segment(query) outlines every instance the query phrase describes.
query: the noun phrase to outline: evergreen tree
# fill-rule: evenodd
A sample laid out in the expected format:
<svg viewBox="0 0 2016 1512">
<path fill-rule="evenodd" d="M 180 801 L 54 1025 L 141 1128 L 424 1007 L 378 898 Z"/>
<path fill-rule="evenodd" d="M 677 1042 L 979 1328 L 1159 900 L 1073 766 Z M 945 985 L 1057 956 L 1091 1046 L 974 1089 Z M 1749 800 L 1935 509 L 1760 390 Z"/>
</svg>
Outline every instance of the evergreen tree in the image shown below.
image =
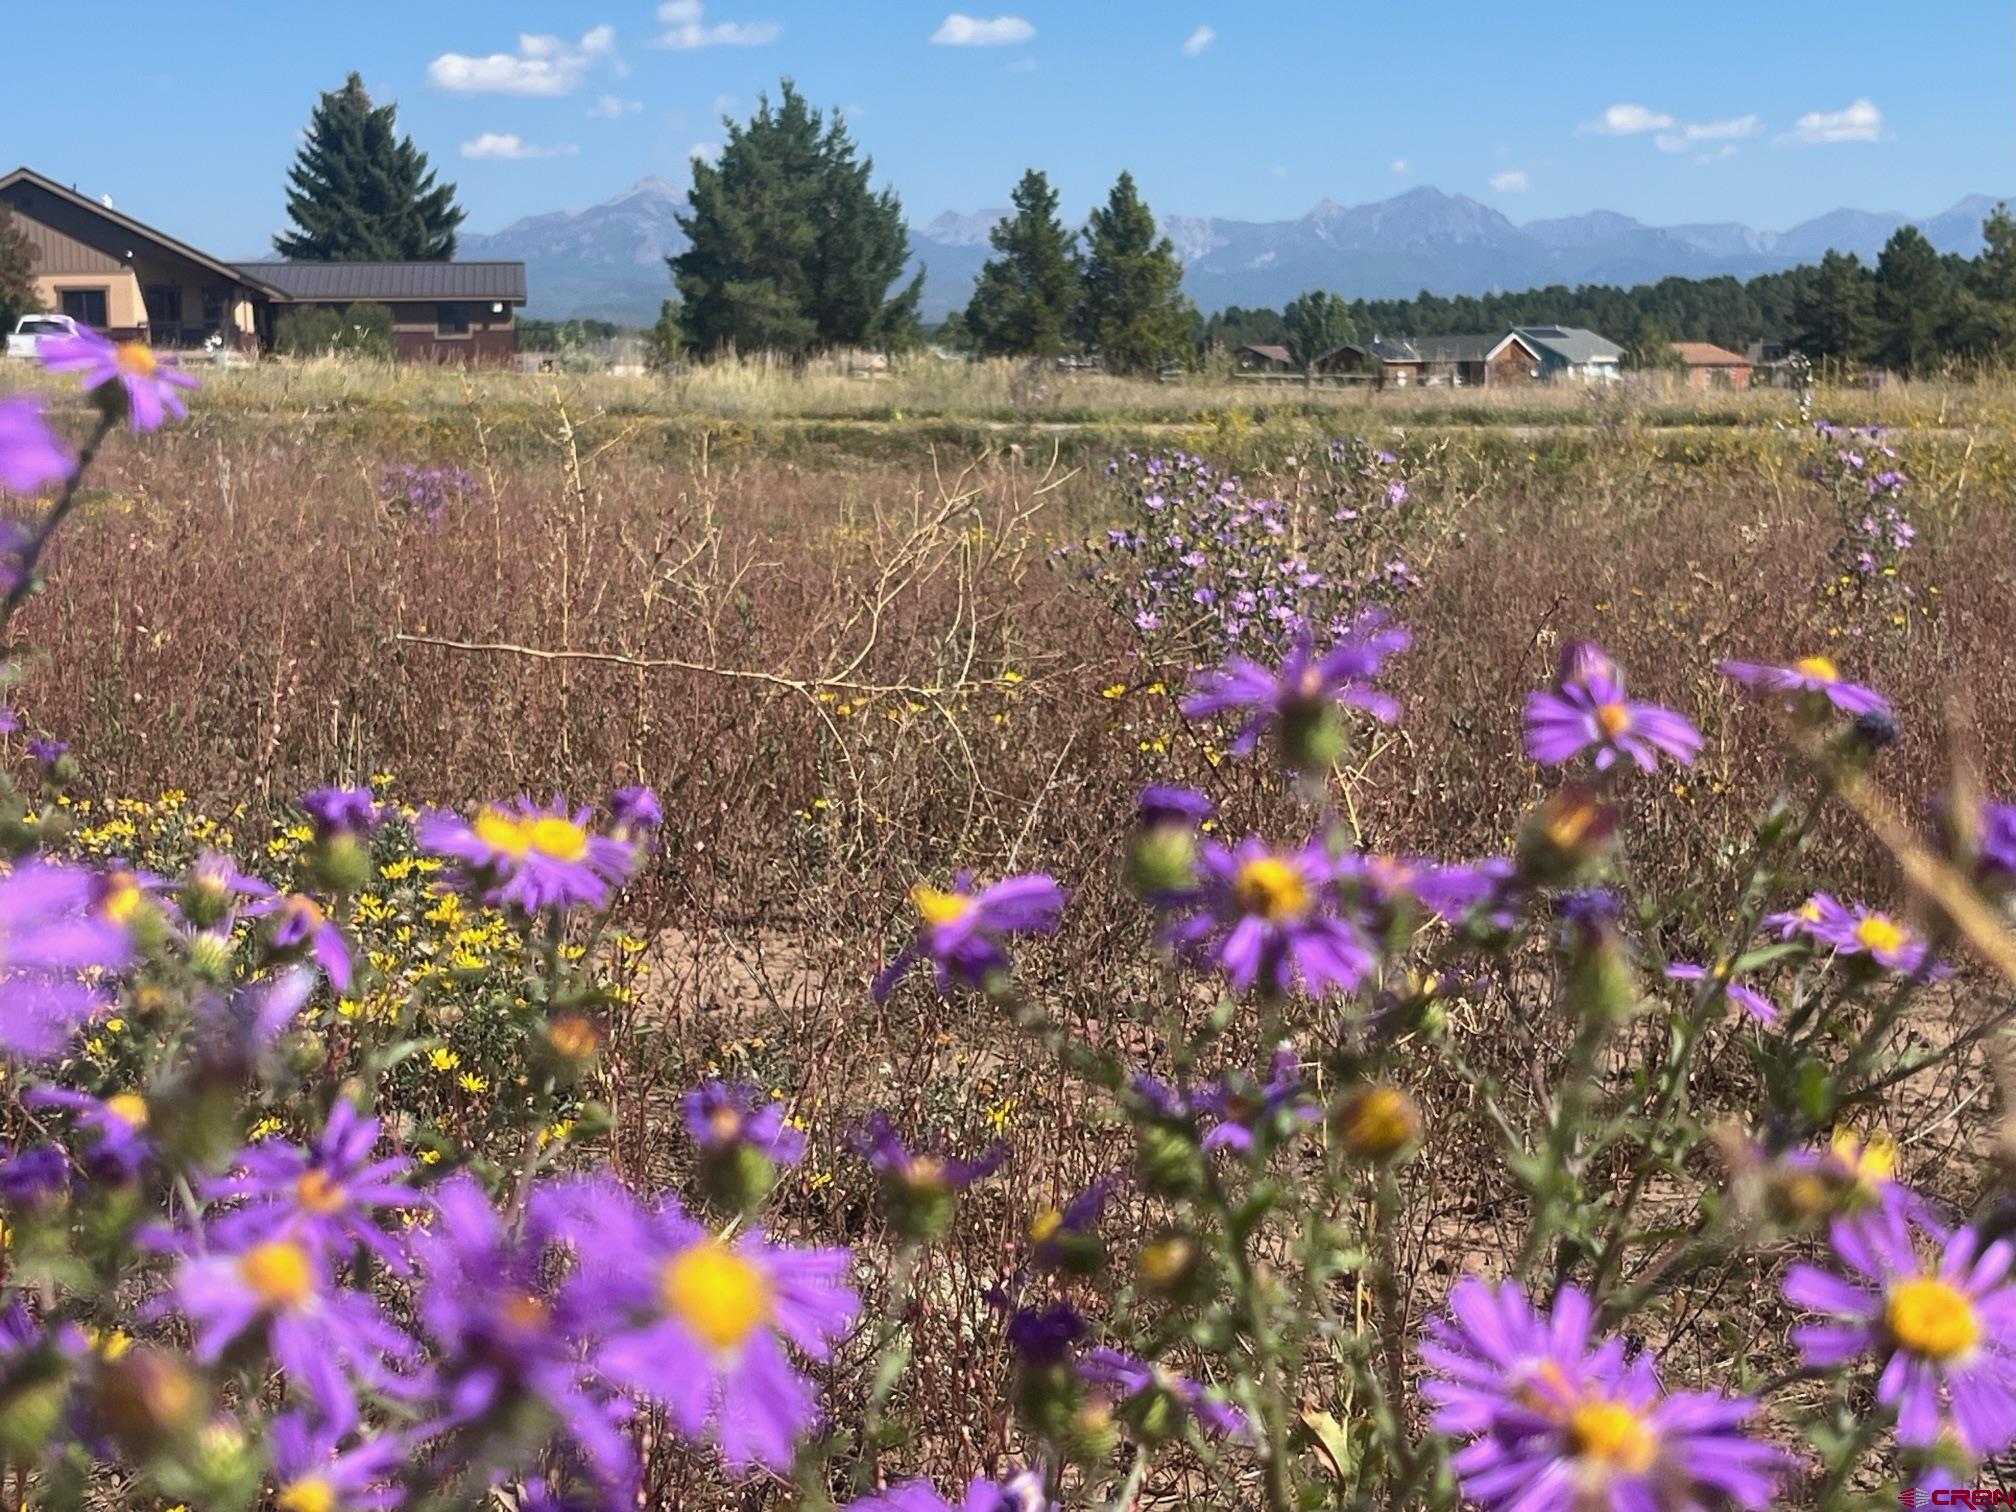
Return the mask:
<svg viewBox="0 0 2016 1512">
<path fill-rule="evenodd" d="M 1078 298 L 1080 271 L 1075 232 L 1067 231 L 1058 216 L 1058 196 L 1042 172 L 1032 169 L 1026 172 L 1011 195 L 1015 213 L 990 229 L 990 241 L 997 255 L 983 267 L 964 317 L 965 334 L 981 354 L 1053 356 L 1065 350 Z"/>
<path fill-rule="evenodd" d="M 1957 301 L 1955 344 L 1969 355 L 2008 357 L 2016 350 L 2016 221 L 2006 205 L 2000 205 L 1983 221 L 1984 250 L 1967 267 Z"/>
<path fill-rule="evenodd" d="M 0 201 L 0 329 L 11 330 L 21 314 L 39 309 L 39 303 L 33 283 L 34 247 L 16 224 L 11 209 Z"/>
<path fill-rule="evenodd" d="M 1295 363 L 1306 372 L 1312 372 L 1317 359 L 1353 338 L 1354 326 L 1348 305 L 1341 295 L 1314 289 L 1290 301 L 1281 313 L 1286 345 Z"/>
<path fill-rule="evenodd" d="M 644 357 L 647 371 L 662 372 L 677 366 L 684 354 L 686 342 L 680 318 L 680 310 L 676 300 L 662 300 L 658 319 L 644 336 Z"/>
<path fill-rule="evenodd" d="M 726 121 L 727 141 L 717 163 L 695 160 L 688 212 L 678 217 L 691 245 L 668 260 L 682 303 L 687 338 L 702 348 L 778 349 L 799 354 L 816 346 L 855 345 L 902 346 L 917 338 L 922 273 L 891 295 L 910 250 L 900 202 L 892 190 L 872 191 L 873 158 L 859 158 L 841 116 L 828 123 L 786 79 L 775 107 L 765 95 L 747 125 Z"/>
<path fill-rule="evenodd" d="M 1874 293 L 1868 273 L 1856 255 L 1827 251 L 1809 283 L 1797 298 L 1793 314 L 1795 347 L 1813 360 L 1853 364 L 1867 359 L 1873 336 Z"/>
<path fill-rule="evenodd" d="M 455 185 L 436 183 L 425 154 L 396 131 L 396 106 L 373 107 L 359 75 L 352 73 L 341 90 L 321 95 L 289 176 L 288 211 L 296 230 L 275 236 L 274 246 L 285 258 L 311 260 L 447 260 L 454 256 L 457 228 L 466 214 L 454 202 Z"/>
<path fill-rule="evenodd" d="M 1081 339 L 1101 353 L 1109 370 L 1125 372 L 1147 371 L 1188 351 L 1195 313 L 1181 292 L 1182 267 L 1169 240 L 1158 235 L 1153 215 L 1138 195 L 1131 173 L 1121 172 L 1105 206 L 1095 209 L 1090 219 L 1077 324 Z"/>
<path fill-rule="evenodd" d="M 1899 227 L 1882 249 L 1875 272 L 1874 299 L 1877 356 L 1887 366 L 1905 374 L 1925 374 L 1938 359 L 1950 313 L 1951 288 L 1947 272 L 1931 243 L 1914 226 Z"/>
<path fill-rule="evenodd" d="M 1679 370 L 1683 365 L 1680 356 L 1673 348 L 1673 338 L 1666 327 L 1655 320 L 1647 319 L 1641 322 L 1625 345 L 1625 363 L 1634 370 L 1651 372 Z"/>
</svg>

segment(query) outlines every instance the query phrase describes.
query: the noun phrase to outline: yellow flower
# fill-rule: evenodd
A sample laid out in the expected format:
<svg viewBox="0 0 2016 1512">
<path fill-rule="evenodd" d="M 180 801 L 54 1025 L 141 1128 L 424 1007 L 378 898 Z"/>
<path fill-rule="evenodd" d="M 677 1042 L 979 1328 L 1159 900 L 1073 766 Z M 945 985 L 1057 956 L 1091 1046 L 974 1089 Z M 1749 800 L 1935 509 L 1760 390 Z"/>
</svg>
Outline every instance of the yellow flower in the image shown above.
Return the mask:
<svg viewBox="0 0 2016 1512">
<path fill-rule="evenodd" d="M 454 1070 L 461 1065 L 459 1054 L 448 1047 L 437 1047 L 429 1052 L 429 1064 L 432 1069 L 444 1072 Z"/>
<path fill-rule="evenodd" d="M 259 1119 L 248 1129 L 248 1140 L 255 1141 L 269 1137 L 279 1132 L 282 1126 L 281 1121 L 276 1117 L 268 1115 Z"/>
<path fill-rule="evenodd" d="M 488 1082 L 483 1078 L 473 1073 L 464 1072 L 458 1079 L 458 1084 L 463 1091 L 472 1094 L 480 1094 L 488 1090 Z"/>
<path fill-rule="evenodd" d="M 432 1149 L 423 1149 L 418 1154 L 418 1158 L 421 1163 L 428 1166 L 438 1163 L 440 1156 L 439 1151 Z"/>
<path fill-rule="evenodd" d="M 1116 700 L 1124 697 L 1128 691 L 1126 683 L 1113 683 L 1102 690 L 1102 697 L 1109 700 Z"/>
</svg>

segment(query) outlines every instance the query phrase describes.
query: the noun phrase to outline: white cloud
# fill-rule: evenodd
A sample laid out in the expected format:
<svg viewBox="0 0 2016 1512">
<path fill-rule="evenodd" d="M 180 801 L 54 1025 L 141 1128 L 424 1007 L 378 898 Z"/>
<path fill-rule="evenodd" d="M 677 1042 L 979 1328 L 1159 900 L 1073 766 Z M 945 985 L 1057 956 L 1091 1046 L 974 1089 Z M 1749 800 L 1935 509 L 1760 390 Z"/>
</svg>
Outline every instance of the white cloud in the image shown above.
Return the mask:
<svg viewBox="0 0 2016 1512">
<path fill-rule="evenodd" d="M 599 119 L 614 119 L 641 111 L 643 106 L 641 101 L 625 99 L 618 96 L 605 94 L 598 97 L 587 111 L 588 117 Z"/>
<path fill-rule="evenodd" d="M 1404 157 L 1394 157 L 1389 165 L 1391 173 L 1403 176 L 1412 172 L 1412 165 L 1410 160 Z"/>
<path fill-rule="evenodd" d="M 1714 150 L 1698 154 L 1692 160 L 1698 165 L 1723 161 L 1738 154 L 1742 150 L 1733 143 L 1725 143 Z"/>
<path fill-rule="evenodd" d="M 461 155 L 464 159 L 499 161 L 522 161 L 575 155 L 579 149 L 573 144 L 542 146 L 527 143 L 516 133 L 485 132 L 461 144 Z"/>
<path fill-rule="evenodd" d="M 1512 169 L 1499 172 L 1490 178 L 1489 185 L 1493 191 L 1501 193 L 1517 193 L 1526 191 L 1530 188 L 1528 174 L 1522 169 Z"/>
<path fill-rule="evenodd" d="M 1183 44 L 1182 51 L 1187 56 L 1198 56 L 1208 49 L 1218 37 L 1214 28 L 1208 24 L 1198 26 Z"/>
<path fill-rule="evenodd" d="M 1759 124 L 1759 117 L 1753 113 L 1722 120 L 1683 124 L 1676 130 L 1662 132 L 1654 139 L 1660 150 L 1671 153 L 1682 152 L 1701 142 L 1740 139 L 1753 135 Z"/>
<path fill-rule="evenodd" d="M 1025 19 L 1012 15 L 983 20 L 955 12 L 948 15 L 929 39 L 933 44 L 959 46 L 986 46 L 1018 43 L 1030 40 L 1035 34 L 1035 27 Z"/>
<path fill-rule="evenodd" d="M 667 29 L 657 38 L 657 45 L 678 50 L 689 50 L 719 45 L 740 46 L 764 45 L 775 40 L 782 30 L 777 22 L 763 21 L 705 23 L 702 0 L 667 0 L 657 7 L 657 18 Z"/>
<path fill-rule="evenodd" d="M 716 162 L 719 158 L 722 150 L 720 144 L 701 142 L 692 145 L 688 150 L 687 157 L 692 160 L 710 163 Z"/>
<path fill-rule="evenodd" d="M 592 64 L 605 60 L 613 61 L 614 30 L 606 24 L 591 29 L 576 43 L 548 34 L 520 34 L 517 53 L 496 53 L 482 57 L 446 52 L 429 63 L 429 81 L 442 90 L 465 93 L 503 93 L 538 96 L 563 96 L 578 87 Z"/>
<path fill-rule="evenodd" d="M 1586 132 L 1614 135 L 1628 135 L 1670 129 L 1676 123 L 1671 115 L 1656 111 L 1643 105 L 1620 103 L 1608 107 L 1596 121 L 1586 123 L 1580 129 Z"/>
<path fill-rule="evenodd" d="M 865 118 L 869 113 L 868 108 L 860 104 L 850 103 L 840 107 L 839 113 L 848 120 L 857 120 Z"/>
<path fill-rule="evenodd" d="M 1882 111 L 1864 96 L 1842 110 L 1809 112 L 1798 118 L 1788 138 L 1807 144 L 1826 144 L 1861 141 L 1872 142 L 1879 139 L 1883 123 Z"/>
</svg>

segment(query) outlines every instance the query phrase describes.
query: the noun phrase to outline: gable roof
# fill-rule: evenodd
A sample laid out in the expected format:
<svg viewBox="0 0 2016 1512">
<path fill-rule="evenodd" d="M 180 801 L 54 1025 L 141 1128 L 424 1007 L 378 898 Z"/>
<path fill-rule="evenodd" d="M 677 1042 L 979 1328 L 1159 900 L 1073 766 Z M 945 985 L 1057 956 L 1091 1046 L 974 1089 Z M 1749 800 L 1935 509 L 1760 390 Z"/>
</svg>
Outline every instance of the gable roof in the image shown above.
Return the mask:
<svg viewBox="0 0 2016 1512">
<path fill-rule="evenodd" d="M 269 284 L 285 299 L 298 302 L 327 302 L 424 300 L 522 302 L 526 299 L 525 264 L 515 261 L 430 262 L 420 261 L 378 262 L 299 262 L 275 261 L 234 264 L 245 277 Z"/>
<path fill-rule="evenodd" d="M 1286 365 L 1292 364 L 1292 355 L 1284 345 L 1259 343 L 1244 343 L 1235 349 L 1240 353 L 1249 353 L 1271 362 L 1276 362 Z"/>
<path fill-rule="evenodd" d="M 22 166 L 0 177 L 0 192 L 16 184 L 29 184 L 73 206 L 90 212 L 129 234 L 147 239 L 227 279 L 251 284 L 269 296 L 276 291 L 254 271 L 250 272 L 238 265 L 228 264 L 94 200 Z"/>
<path fill-rule="evenodd" d="M 1376 337 L 1370 341 L 1346 343 L 1318 360 L 1326 361 L 1343 351 L 1372 356 L 1386 364 L 1445 363 L 1471 363 L 1487 361 L 1510 343 L 1516 342 L 1537 358 L 1538 352 L 1515 332 L 1495 333 L 1456 333 L 1433 336 L 1400 338 Z"/>
<path fill-rule="evenodd" d="M 1747 357 L 1711 343 L 1692 341 L 1671 342 L 1671 348 L 1685 366 L 1691 367 L 1752 366 L 1751 360 Z"/>
<path fill-rule="evenodd" d="M 1595 361 L 1619 361 L 1624 353 L 1621 346 L 1587 329 L 1548 325 L 1544 326 L 1515 326 L 1512 330 L 1531 346 L 1543 349 L 1570 365 L 1580 365 Z"/>
</svg>

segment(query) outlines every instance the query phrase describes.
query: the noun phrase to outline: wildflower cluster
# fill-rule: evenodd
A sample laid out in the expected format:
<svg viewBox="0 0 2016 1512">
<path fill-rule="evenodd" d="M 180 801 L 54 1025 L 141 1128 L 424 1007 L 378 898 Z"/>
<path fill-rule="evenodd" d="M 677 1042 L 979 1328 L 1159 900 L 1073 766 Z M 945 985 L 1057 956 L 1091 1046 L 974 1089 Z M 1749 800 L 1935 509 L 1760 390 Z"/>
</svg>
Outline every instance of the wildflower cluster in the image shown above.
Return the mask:
<svg viewBox="0 0 2016 1512">
<path fill-rule="evenodd" d="M 1842 426 L 1823 419 L 1812 424 L 1823 453 L 1814 475 L 1836 500 L 1841 532 L 1830 553 L 1838 574 L 1828 593 L 1842 609 L 1845 633 L 1858 636 L 1905 627 L 1919 602 L 1919 591 L 1903 577 L 1905 559 L 1918 537 L 1909 513 L 1907 493 L 1910 480 L 1901 468 L 1899 454 L 1882 425 Z"/>
<path fill-rule="evenodd" d="M 426 525 L 438 524 L 451 508 L 484 501 L 483 485 L 471 472 L 459 467 L 425 467 L 408 463 L 387 463 L 381 470 L 377 483 L 377 498 L 390 516 Z"/>
</svg>

